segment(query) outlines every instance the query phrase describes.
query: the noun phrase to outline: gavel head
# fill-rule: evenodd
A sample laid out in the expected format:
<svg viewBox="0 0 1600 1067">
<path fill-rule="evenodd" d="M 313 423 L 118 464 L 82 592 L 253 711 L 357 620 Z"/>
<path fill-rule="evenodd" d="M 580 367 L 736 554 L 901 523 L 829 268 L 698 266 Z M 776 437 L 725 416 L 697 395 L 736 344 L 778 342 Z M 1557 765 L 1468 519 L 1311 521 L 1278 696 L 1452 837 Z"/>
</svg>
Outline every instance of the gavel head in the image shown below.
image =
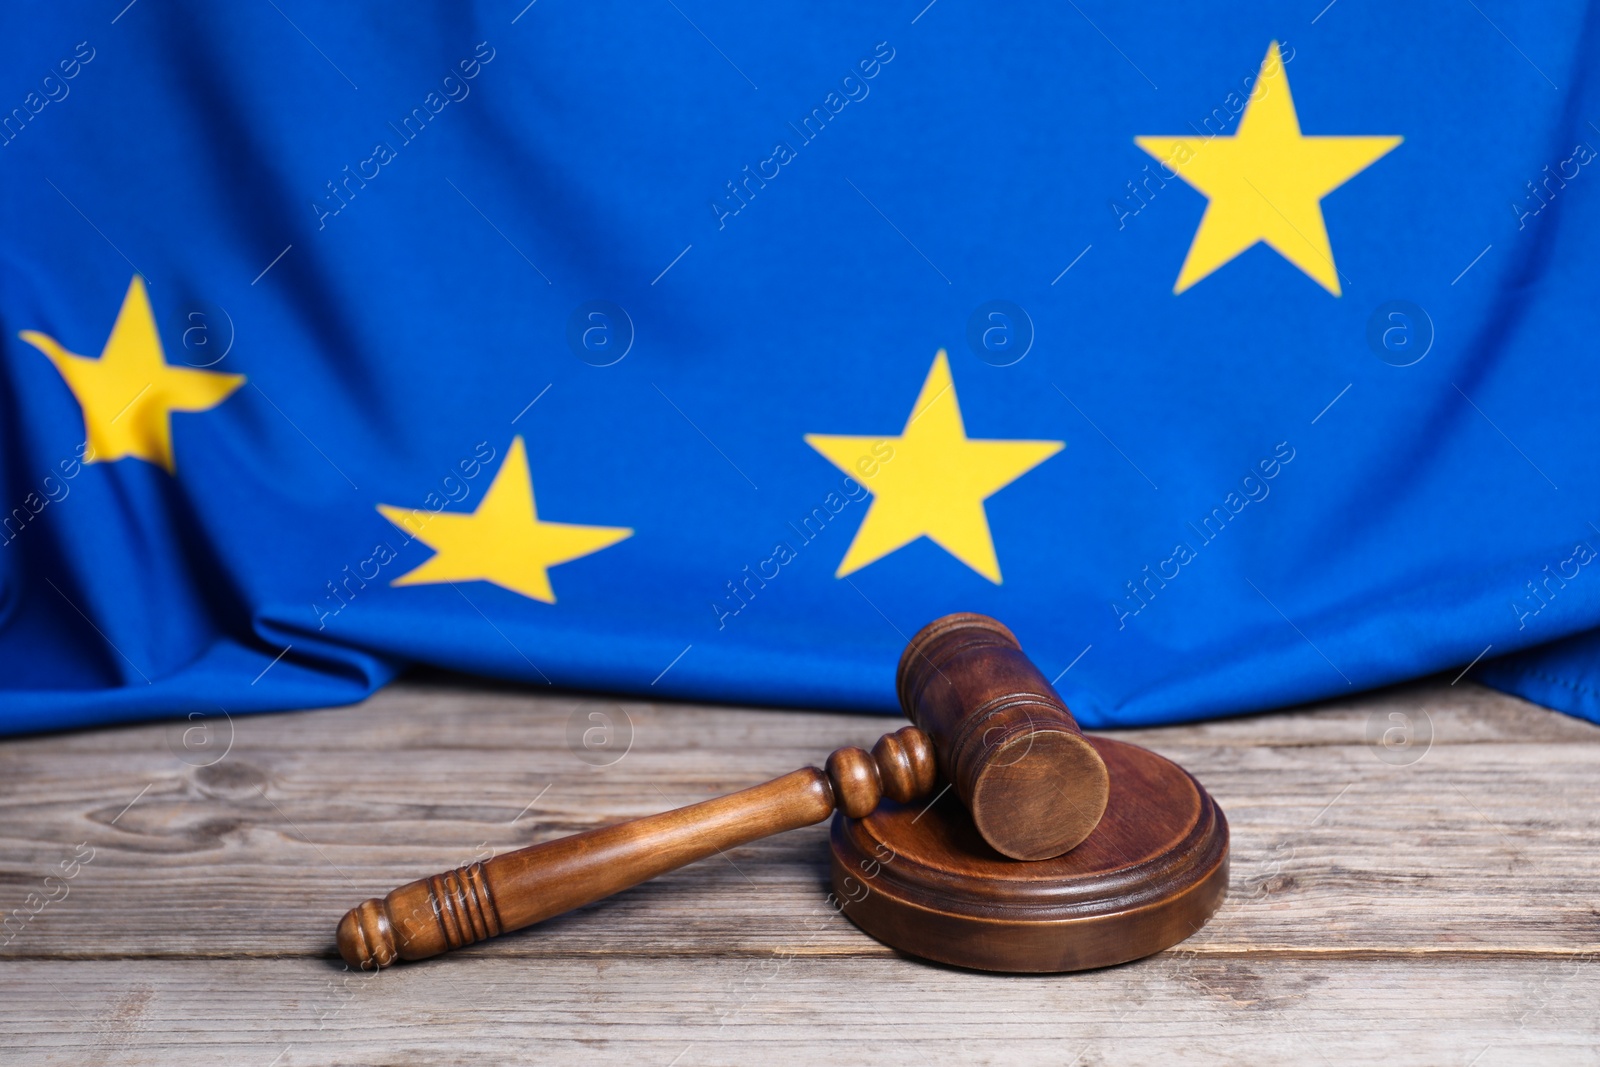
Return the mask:
<svg viewBox="0 0 1600 1067">
<path fill-rule="evenodd" d="M 1019 860 L 1047 859 L 1072 849 L 1093 831 L 1105 811 L 1110 781 L 1105 765 L 1050 684 L 1022 651 L 1014 635 L 998 621 L 980 614 L 956 613 L 933 621 L 913 637 L 900 657 L 896 688 L 906 716 L 932 738 L 941 769 L 971 813 L 981 835 L 1000 853 Z"/>
</svg>

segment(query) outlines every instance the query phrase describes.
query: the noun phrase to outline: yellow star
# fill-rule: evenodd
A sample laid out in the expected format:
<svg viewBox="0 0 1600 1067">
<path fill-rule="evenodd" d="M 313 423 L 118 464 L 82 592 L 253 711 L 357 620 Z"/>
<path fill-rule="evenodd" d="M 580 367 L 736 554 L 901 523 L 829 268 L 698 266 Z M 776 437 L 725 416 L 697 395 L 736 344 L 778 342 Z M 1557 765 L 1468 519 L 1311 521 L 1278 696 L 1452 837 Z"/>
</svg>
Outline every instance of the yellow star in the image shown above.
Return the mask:
<svg viewBox="0 0 1600 1067">
<path fill-rule="evenodd" d="M 1235 136 L 1210 138 L 1136 137 L 1135 142 L 1210 200 L 1173 290 L 1181 293 L 1260 241 L 1266 243 L 1336 296 L 1342 293 L 1319 201 L 1401 143 L 1401 136 L 1302 136 L 1277 42 L 1271 42 Z"/>
<path fill-rule="evenodd" d="M 1065 447 L 1061 441 L 977 440 L 967 438 L 946 354 L 940 349 L 900 437 L 805 435 L 807 443 L 866 487 L 875 497 L 835 576 L 842 578 L 884 557 L 924 535 L 992 582 L 1000 585 L 1002 578 L 982 501 Z M 893 449 L 888 459 L 883 459 L 883 444 Z"/>
<path fill-rule="evenodd" d="M 18 336 L 44 353 L 57 368 L 82 409 L 89 449 L 87 462 L 109 462 L 130 456 L 160 465 L 170 474 L 175 473 L 170 420 L 171 412 L 200 412 L 216 407 L 246 381 L 245 376 L 167 365 L 142 277 L 133 277 L 110 335 L 98 359 L 73 354 L 48 335 L 27 329 Z"/>
<path fill-rule="evenodd" d="M 395 586 L 484 580 L 537 601 L 556 603 L 546 568 L 592 554 L 632 536 L 633 529 L 546 522 L 538 518 L 523 438 L 516 436 L 505 460 L 475 511 L 467 515 L 378 504 L 381 515 L 436 551 L 436 555 L 390 583 Z"/>
</svg>

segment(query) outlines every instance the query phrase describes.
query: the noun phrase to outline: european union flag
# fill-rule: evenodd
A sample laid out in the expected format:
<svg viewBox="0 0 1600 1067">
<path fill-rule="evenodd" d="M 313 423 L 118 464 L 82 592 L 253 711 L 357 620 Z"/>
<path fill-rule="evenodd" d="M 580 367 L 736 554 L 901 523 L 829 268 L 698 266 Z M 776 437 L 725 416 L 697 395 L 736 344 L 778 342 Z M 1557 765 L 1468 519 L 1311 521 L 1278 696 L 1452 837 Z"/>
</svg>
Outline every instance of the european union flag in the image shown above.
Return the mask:
<svg viewBox="0 0 1600 1067">
<path fill-rule="evenodd" d="M 1006 621 L 1088 727 L 1191 720 L 1328 697 L 1449 669 L 1600 721 L 1600 484 L 1595 279 L 1600 276 L 1600 104 L 1589 63 L 1600 43 L 1584 5 L 1187 4 L 1156 11 L 1123 5 L 814 4 L 484 2 L 321 7 L 298 0 L 232 5 L 96 0 L 11 16 L 0 42 L 0 324 L 3 328 L 0 729 L 13 732 L 164 715 L 304 707 L 356 700 L 413 664 L 579 689 L 782 705 L 893 708 L 892 670 L 907 635 L 943 612 L 977 610 Z"/>
</svg>

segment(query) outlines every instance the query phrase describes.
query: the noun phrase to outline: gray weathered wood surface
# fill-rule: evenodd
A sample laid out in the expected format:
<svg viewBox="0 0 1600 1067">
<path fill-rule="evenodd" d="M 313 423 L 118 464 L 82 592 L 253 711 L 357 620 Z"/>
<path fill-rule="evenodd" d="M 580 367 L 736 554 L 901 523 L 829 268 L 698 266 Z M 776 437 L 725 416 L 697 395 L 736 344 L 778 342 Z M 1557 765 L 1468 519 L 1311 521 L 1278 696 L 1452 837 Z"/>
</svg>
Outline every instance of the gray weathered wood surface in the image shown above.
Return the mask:
<svg viewBox="0 0 1600 1067">
<path fill-rule="evenodd" d="M 726 792 L 820 759 L 839 744 L 869 742 L 894 722 L 880 717 L 620 702 L 435 682 L 398 684 L 358 707 L 195 724 L 140 726 L 0 742 L 0 908 L 28 916 L 0 934 L 0 1063 L 249 1065 L 462 1063 L 699 1064 L 1300 1062 L 1429 1064 L 1600 1063 L 1600 730 L 1470 684 L 1426 683 L 1308 709 L 1201 725 L 1119 733 L 1185 764 L 1223 804 L 1233 828 L 1232 895 L 1210 926 L 1176 950 L 1118 969 L 1068 976 L 1006 978 L 926 965 L 881 947 L 825 908 L 826 829 L 818 826 L 740 849 L 538 927 L 432 961 L 368 975 L 347 973 L 331 946 L 334 923 L 348 906 L 413 878 L 484 855 Z M 618 763 L 591 767 L 569 744 L 569 721 L 595 710 L 632 729 L 632 747 Z M 1373 743 L 1386 730 L 1409 730 L 1409 748 Z"/>
</svg>

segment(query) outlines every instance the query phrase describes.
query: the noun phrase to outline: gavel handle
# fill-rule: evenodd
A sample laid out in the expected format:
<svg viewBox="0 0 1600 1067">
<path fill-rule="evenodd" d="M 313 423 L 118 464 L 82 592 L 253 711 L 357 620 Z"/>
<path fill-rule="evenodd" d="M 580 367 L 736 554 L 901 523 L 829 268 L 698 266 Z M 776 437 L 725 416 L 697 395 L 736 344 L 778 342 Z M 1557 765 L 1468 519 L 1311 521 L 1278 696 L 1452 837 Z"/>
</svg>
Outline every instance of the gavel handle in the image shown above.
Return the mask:
<svg viewBox="0 0 1600 1067">
<path fill-rule="evenodd" d="M 839 748 L 828 758 L 825 772 L 809 766 L 745 790 L 683 808 L 542 843 L 410 883 L 352 908 L 338 924 L 337 941 L 341 956 L 354 968 L 383 967 L 397 959 L 420 960 L 547 919 L 726 849 L 784 831 L 820 822 L 838 808 L 854 818 L 870 814 L 884 794 L 904 803 L 930 793 L 936 777 L 932 745 L 926 733 L 909 726 L 879 739 L 871 754 L 857 748 Z"/>
</svg>

